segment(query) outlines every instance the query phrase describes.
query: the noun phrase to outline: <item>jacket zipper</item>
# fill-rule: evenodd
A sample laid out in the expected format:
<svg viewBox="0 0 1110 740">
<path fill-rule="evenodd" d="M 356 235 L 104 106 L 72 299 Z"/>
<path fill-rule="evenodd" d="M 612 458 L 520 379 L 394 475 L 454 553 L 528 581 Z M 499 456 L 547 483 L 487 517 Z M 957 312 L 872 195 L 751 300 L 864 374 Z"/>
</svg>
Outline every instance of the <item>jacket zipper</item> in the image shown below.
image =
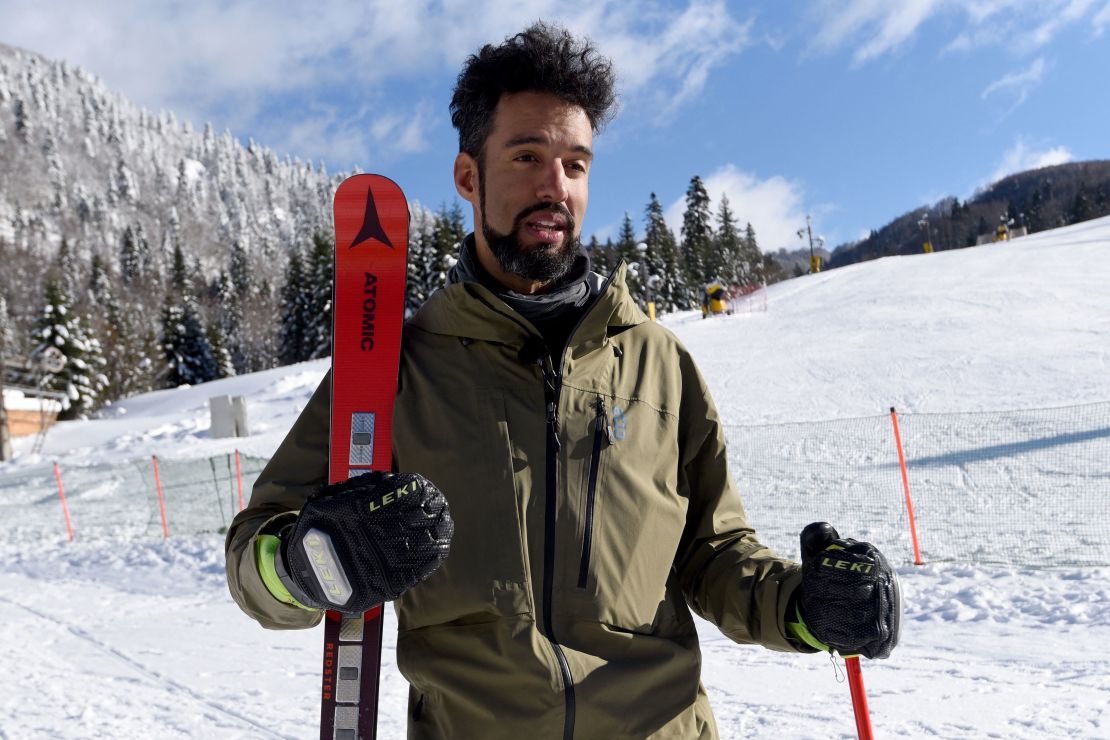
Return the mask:
<svg viewBox="0 0 1110 740">
<path fill-rule="evenodd" d="M 595 424 L 586 498 L 583 545 L 578 582 L 578 588 L 585 588 L 587 584 L 592 547 L 593 524 L 597 482 L 603 439 L 610 435 L 609 426 L 605 404 L 603 398 L 598 396 L 595 403 L 596 413 Z"/>
<path fill-rule="evenodd" d="M 554 634 L 552 612 L 554 578 L 557 478 L 558 453 L 562 445 L 558 435 L 558 404 L 561 387 L 561 376 L 555 371 L 553 359 L 546 347 L 536 360 L 543 377 L 546 408 L 547 436 L 546 447 L 547 459 L 545 520 L 544 567 L 544 605 L 541 630 L 550 643 L 558 663 L 564 688 L 565 702 L 564 740 L 573 740 L 576 709 L 573 678 L 564 653 Z M 600 288 L 598 295 L 605 294 L 618 272 L 614 269 Z M 568 337 L 568 343 L 593 308 L 592 305 L 579 319 Z M 527 335 L 534 336 L 527 326 L 514 318 L 508 317 L 523 328 Z M 497 313 L 501 313 L 478 293 L 477 298 Z M 566 347 L 561 351 L 565 355 Z"/>
<path fill-rule="evenodd" d="M 554 634 L 552 605 L 554 581 L 556 520 L 557 512 L 557 472 L 558 454 L 561 447 L 558 431 L 558 404 L 561 387 L 561 379 L 554 369 L 550 355 L 546 351 L 539 361 L 544 380 L 546 408 L 547 437 L 544 567 L 544 585 L 543 632 L 551 644 L 559 665 L 564 687 L 565 705 L 564 740 L 572 740 L 574 735 L 576 706 L 573 679 L 565 656 Z"/>
</svg>

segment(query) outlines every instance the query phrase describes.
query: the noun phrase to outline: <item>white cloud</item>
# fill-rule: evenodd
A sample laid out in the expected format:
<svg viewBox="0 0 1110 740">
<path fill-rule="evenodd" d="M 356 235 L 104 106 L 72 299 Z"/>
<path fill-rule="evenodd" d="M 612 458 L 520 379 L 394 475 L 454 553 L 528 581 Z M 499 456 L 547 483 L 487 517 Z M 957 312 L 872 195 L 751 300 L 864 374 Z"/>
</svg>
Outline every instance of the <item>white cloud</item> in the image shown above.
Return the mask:
<svg viewBox="0 0 1110 740">
<path fill-rule="evenodd" d="M 918 30 L 928 21 L 942 18 L 962 27 L 952 33 L 954 38 L 943 47 L 942 52 L 968 52 L 974 49 L 991 46 L 1027 52 L 1043 47 L 1051 42 L 1064 30 L 1088 19 L 1098 0 L 910 0 L 891 2 L 884 0 L 812 0 L 810 5 L 811 35 L 810 52 L 824 54 L 851 49 L 855 63 L 864 63 L 898 51 L 913 40 Z M 1096 36 L 1110 21 L 1110 6 L 1106 6 L 1092 19 Z"/>
<path fill-rule="evenodd" d="M 630 17 L 641 14 L 632 3 L 625 10 L 597 20 L 591 29 L 587 28 L 601 49 L 612 57 L 625 95 L 637 98 L 646 94 L 664 118 L 701 93 L 711 71 L 752 44 L 751 31 L 754 21 L 740 22 L 733 18 L 722 0 L 694 0 L 680 15 L 662 20 L 660 31 L 644 33 Z"/>
<path fill-rule="evenodd" d="M 998 166 L 990 178 L 989 182 L 993 183 L 1010 174 L 1038 168 L 1066 163 L 1074 160 L 1074 154 L 1064 146 L 1057 146 L 1046 149 L 1036 149 L 1029 146 L 1024 139 L 1019 137 L 1011 148 L 1004 153 Z"/>
<path fill-rule="evenodd" d="M 1040 84 L 1044 77 L 1046 66 L 1044 58 L 1039 57 L 1026 69 L 1008 74 L 988 85 L 981 94 L 983 100 L 998 93 L 1012 97 L 1014 101 L 1010 109 L 1012 110 L 1025 102 L 1033 88 Z"/>
<path fill-rule="evenodd" d="M 857 62 L 864 62 L 896 49 L 913 36 L 919 26 L 932 15 L 938 4 L 933 0 L 913 0 L 908 2 L 893 3 L 894 9 L 878 22 L 875 36 L 862 45 L 854 55 Z"/>
<path fill-rule="evenodd" d="M 1108 1 L 1094 17 L 1092 21 L 1093 30 L 1095 37 L 1100 37 L 1107 27 L 1110 27 L 1110 1 Z"/>
<path fill-rule="evenodd" d="M 804 226 L 806 212 L 803 206 L 803 190 L 801 184 L 776 175 L 762 180 L 755 175 L 739 170 L 732 163 L 723 166 L 703 180 L 712 202 L 711 208 L 715 217 L 722 194 L 727 195 L 731 209 L 742 227 L 748 222 L 752 223 L 762 250 L 766 253 L 780 248 L 795 249 L 801 245 L 796 233 L 799 228 Z M 667 223 L 679 238 L 685 204 L 684 195 L 664 210 Z"/>
<path fill-rule="evenodd" d="M 747 45 L 749 26 L 734 19 L 725 0 L 690 0 L 681 7 L 607 0 L 327 0 L 309 4 L 292 0 L 192 0 L 186 3 L 160 3 L 143 0 L 52 0 L 0 0 L 4 42 L 76 63 L 103 78 L 108 85 L 150 109 L 168 108 L 199 126 L 205 120 L 216 120 L 216 128 L 258 126 L 260 116 L 281 95 L 312 106 L 330 91 L 357 90 L 372 98 L 390 86 L 453 77 L 463 59 L 486 42 L 496 43 L 539 18 L 562 23 L 575 32 L 591 35 L 602 52 L 611 56 L 622 74 L 622 93 L 633 102 L 646 97 L 676 106 L 701 92 L 710 72 Z M 418 147 L 433 118 L 446 119 L 446 102 L 433 113 L 429 110 L 408 130 L 405 146 Z"/>
<path fill-rule="evenodd" d="M 1030 44 L 1035 47 L 1044 46 L 1051 42 L 1062 29 L 1085 17 L 1094 4 L 1094 0 L 1071 0 L 1046 17 L 1042 21 L 1028 36 Z"/>
<path fill-rule="evenodd" d="M 898 3 L 885 0 L 851 0 L 847 3 L 828 0 L 822 0 L 812 6 L 817 29 L 812 38 L 811 51 L 828 53 L 845 46 L 855 46 L 854 58 L 857 63 L 865 62 L 896 50 L 913 37 L 918 28 L 940 8 L 939 0 L 904 0 Z"/>
</svg>

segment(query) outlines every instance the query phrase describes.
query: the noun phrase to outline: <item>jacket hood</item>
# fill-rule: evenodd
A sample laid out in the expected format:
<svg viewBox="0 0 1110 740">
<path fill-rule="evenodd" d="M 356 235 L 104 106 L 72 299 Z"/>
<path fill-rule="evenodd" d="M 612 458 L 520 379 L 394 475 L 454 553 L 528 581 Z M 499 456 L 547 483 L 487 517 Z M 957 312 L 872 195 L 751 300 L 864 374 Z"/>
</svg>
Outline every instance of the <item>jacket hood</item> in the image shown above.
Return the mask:
<svg viewBox="0 0 1110 740">
<path fill-rule="evenodd" d="M 408 322 L 408 326 L 432 333 L 484 341 L 521 344 L 531 335 L 538 335 L 538 331 L 525 319 L 487 288 L 477 283 L 463 282 L 448 285 L 434 292 Z M 622 261 L 608 278 L 570 340 L 571 349 L 595 343 L 603 343 L 607 337 L 649 320 L 630 297 L 626 284 L 627 265 Z"/>
</svg>

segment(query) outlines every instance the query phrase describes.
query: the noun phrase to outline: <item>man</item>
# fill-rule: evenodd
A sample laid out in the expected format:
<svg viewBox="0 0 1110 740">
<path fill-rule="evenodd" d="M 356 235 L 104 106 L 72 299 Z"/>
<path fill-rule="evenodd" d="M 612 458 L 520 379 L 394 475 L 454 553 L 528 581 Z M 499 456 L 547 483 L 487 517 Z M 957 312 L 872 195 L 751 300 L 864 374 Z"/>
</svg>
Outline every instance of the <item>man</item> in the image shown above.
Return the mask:
<svg viewBox="0 0 1110 740">
<path fill-rule="evenodd" d="M 886 561 L 867 544 L 841 539 L 826 525 L 809 533 L 802 565 L 779 558 L 756 540 L 727 469 L 723 432 L 705 384 L 688 353 L 669 332 L 646 319 L 627 293 L 623 264 L 606 279 L 592 273 L 579 241 L 594 158 L 593 135 L 611 114 L 614 97 L 610 63 L 564 31 L 539 23 L 495 48 L 488 45 L 465 63 L 450 107 L 461 141 L 453 172 L 457 190 L 473 207 L 475 233 L 467 238 L 446 286 L 435 293 L 406 325 L 394 420 L 394 468 L 422 490 L 417 519 L 398 552 L 430 539 L 439 548 L 406 570 L 400 586 L 376 588 L 391 577 L 390 558 L 347 547 L 343 569 L 371 576 L 353 588 L 362 605 L 396 597 L 398 667 L 410 684 L 410 738 L 714 738 L 718 735 L 700 679 L 700 654 L 691 608 L 735 640 L 790 652 L 829 648 L 884 658 L 897 640 L 897 591 Z M 267 628 L 302 628 L 317 624 L 325 600 L 310 574 L 294 562 L 305 519 L 326 530 L 331 487 L 308 499 L 326 480 L 329 381 L 325 380 L 256 484 L 250 506 L 236 518 L 227 537 L 228 579 L 237 603 Z M 347 483 L 346 495 L 380 496 L 398 484 L 389 478 L 362 483 L 364 476 Z M 331 536 L 344 539 L 352 522 L 336 516 Z M 449 533 L 438 485 L 454 523 L 449 555 L 443 558 Z M 366 528 L 381 526 L 364 506 Z"/>
</svg>

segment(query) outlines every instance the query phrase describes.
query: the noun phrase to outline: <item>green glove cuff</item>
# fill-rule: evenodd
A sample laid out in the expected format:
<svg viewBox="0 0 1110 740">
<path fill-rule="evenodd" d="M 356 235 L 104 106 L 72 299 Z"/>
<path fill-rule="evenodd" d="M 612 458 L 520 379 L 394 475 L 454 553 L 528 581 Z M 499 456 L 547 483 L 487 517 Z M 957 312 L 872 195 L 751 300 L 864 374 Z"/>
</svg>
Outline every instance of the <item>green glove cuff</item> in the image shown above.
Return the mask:
<svg viewBox="0 0 1110 740">
<path fill-rule="evenodd" d="M 800 612 L 799 608 L 795 605 L 794 616 L 796 621 L 786 621 L 785 626 L 789 637 L 821 652 L 831 652 L 831 648 L 817 639 L 809 630 Z"/>
<path fill-rule="evenodd" d="M 276 569 L 275 561 L 281 541 L 278 536 L 270 534 L 259 534 L 256 538 L 256 560 L 260 576 L 267 589 L 275 599 L 281 602 L 295 606 L 308 611 L 319 611 L 302 604 L 294 598 L 281 580 Z"/>
</svg>

